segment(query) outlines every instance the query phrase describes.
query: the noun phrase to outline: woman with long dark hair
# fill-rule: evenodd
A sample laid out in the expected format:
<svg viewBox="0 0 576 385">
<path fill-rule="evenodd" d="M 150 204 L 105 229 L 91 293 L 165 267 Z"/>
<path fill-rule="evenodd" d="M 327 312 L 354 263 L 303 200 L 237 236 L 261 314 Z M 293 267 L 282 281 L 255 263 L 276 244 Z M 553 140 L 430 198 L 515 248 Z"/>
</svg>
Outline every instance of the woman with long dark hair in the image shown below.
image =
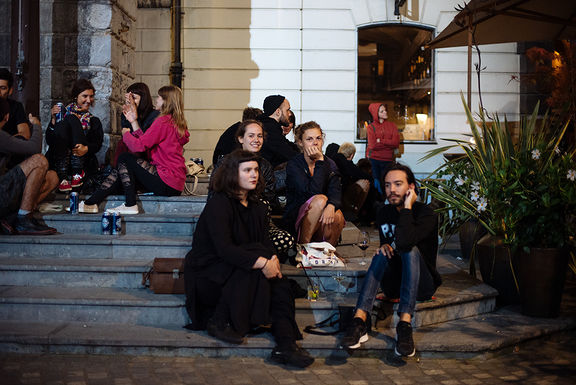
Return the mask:
<svg viewBox="0 0 576 385">
<path fill-rule="evenodd" d="M 129 128 L 132 133 L 140 130 L 145 133 L 159 115 L 160 111 L 155 109 L 151 94 L 148 86 L 144 83 L 138 82 L 130 85 L 127 89 L 125 96 L 125 103 L 123 106 L 123 113 L 121 117 L 121 128 Z M 129 151 L 122 139 L 117 144 L 114 159 L 112 165 L 116 165 L 119 156 L 123 153 Z M 140 153 L 139 157 L 143 158 L 147 157 L 146 153 Z"/>
<path fill-rule="evenodd" d="M 136 201 L 136 182 L 156 195 L 165 196 L 171 196 L 180 195 L 184 187 L 186 176 L 186 168 L 183 153 L 183 146 L 189 141 L 189 135 L 183 109 L 183 99 L 181 89 L 175 86 L 164 86 L 159 89 L 155 107 L 160 110 L 160 115 L 145 133 L 140 129 L 134 132 L 127 128 L 123 128 L 123 141 L 131 152 L 120 155 L 117 166 L 93 195 L 85 201 L 79 203 L 79 212 L 98 213 L 98 204 L 122 186 L 126 198 L 125 203 L 116 208 L 109 210 L 124 214 L 138 214 L 139 210 Z M 134 153 L 145 152 L 150 153 L 150 161 L 139 157 Z"/>
<path fill-rule="evenodd" d="M 271 359 L 278 362 L 300 367 L 309 366 L 314 360 L 306 351 L 297 346 L 296 341 L 302 338 L 295 320 L 295 305 L 290 283 L 282 275 L 279 262 L 268 236 L 268 224 L 267 207 L 258 197 L 264 187 L 262 178 L 259 172 L 258 155 L 247 151 L 237 150 L 224 158 L 219 168 L 215 172 L 210 185 L 214 195 L 207 203 L 199 219 L 194 235 L 192 249 L 187 255 L 185 263 L 186 307 L 192 321 L 188 328 L 199 330 L 207 329 L 209 335 L 228 343 L 241 344 L 245 336 L 253 327 L 271 323 L 276 346 L 272 352 Z"/>
</svg>

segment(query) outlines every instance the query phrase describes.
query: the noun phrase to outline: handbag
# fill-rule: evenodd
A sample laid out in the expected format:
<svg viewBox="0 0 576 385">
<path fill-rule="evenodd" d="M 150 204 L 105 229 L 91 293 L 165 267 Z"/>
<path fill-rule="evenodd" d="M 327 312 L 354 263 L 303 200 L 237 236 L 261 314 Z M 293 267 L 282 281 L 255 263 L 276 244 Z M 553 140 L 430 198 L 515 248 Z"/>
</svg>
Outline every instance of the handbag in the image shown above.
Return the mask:
<svg viewBox="0 0 576 385">
<path fill-rule="evenodd" d="M 329 316 L 328 318 L 313 325 L 309 325 L 304 328 L 305 333 L 317 335 L 334 335 L 347 330 L 351 324 L 354 317 L 355 310 L 355 306 L 338 305 L 338 311 Z M 335 329 L 337 330 L 329 331 L 318 330 L 327 327 L 337 328 Z"/>
<path fill-rule="evenodd" d="M 198 182 L 198 175 L 205 172 L 204 166 L 198 164 L 192 160 L 190 160 L 185 163 L 186 169 L 187 180 L 184 186 L 184 193 L 187 195 L 197 195 L 196 193 Z M 193 181 L 193 186 L 191 189 L 188 185 L 189 176 Z"/>
<path fill-rule="evenodd" d="M 148 287 L 156 294 L 185 294 L 184 273 L 184 258 L 155 258 L 152 265 L 151 269 L 143 274 L 142 284 L 147 287 Z"/>
<path fill-rule="evenodd" d="M 344 264 L 335 254 L 336 249 L 329 242 L 315 242 L 311 243 L 301 244 L 297 245 L 298 251 L 296 258 L 303 268 L 310 267 L 344 267 Z"/>
</svg>

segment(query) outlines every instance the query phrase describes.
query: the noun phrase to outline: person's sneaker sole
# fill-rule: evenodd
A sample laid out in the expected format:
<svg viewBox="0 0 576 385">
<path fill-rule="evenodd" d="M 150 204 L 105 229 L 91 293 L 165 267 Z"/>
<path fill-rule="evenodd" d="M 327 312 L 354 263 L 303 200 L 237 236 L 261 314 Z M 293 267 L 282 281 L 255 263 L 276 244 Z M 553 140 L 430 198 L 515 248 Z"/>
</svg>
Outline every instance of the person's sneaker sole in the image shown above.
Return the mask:
<svg viewBox="0 0 576 385">
<path fill-rule="evenodd" d="M 398 351 L 396 347 L 395 346 L 394 352 L 395 350 L 395 355 L 399 357 L 413 357 L 415 355 L 416 351 L 415 348 L 410 354 L 404 355 L 399 352 Z"/>
<path fill-rule="evenodd" d="M 363 335 L 362 335 L 356 344 L 348 346 L 343 346 L 344 348 L 349 349 L 356 349 L 360 347 L 362 343 L 364 343 L 368 341 L 369 337 L 367 333 Z"/>
</svg>

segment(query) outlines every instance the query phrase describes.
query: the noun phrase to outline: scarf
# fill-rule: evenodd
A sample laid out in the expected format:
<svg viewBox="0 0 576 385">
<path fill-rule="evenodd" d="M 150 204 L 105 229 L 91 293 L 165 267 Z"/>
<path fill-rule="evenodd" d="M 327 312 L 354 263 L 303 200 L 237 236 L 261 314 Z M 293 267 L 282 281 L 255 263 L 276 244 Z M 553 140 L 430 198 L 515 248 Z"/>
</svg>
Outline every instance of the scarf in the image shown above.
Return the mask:
<svg viewBox="0 0 576 385">
<path fill-rule="evenodd" d="M 75 102 L 74 102 L 66 106 L 66 115 L 71 114 L 75 115 L 80 121 L 82 126 L 83 130 L 87 130 L 90 129 L 90 120 L 92 116 L 92 114 L 88 111 L 84 112 L 79 109 Z"/>
</svg>

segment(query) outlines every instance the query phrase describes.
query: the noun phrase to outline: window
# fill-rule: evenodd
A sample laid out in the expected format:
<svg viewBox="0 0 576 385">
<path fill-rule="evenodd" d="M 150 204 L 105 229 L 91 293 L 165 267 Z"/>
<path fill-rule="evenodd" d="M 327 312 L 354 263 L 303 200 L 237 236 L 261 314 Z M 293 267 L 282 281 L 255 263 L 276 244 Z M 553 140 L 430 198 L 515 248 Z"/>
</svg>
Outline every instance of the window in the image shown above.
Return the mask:
<svg viewBox="0 0 576 385">
<path fill-rule="evenodd" d="M 433 38 L 433 29 L 404 25 L 394 24 L 358 29 L 358 67 L 357 124 L 356 141 L 361 142 L 366 141 L 366 130 L 372 119 L 368 109 L 369 104 L 377 102 L 384 103 L 388 110 L 388 119 L 397 125 L 404 143 L 430 142 L 435 140 L 432 103 L 433 86 L 432 77 L 432 52 L 423 46 Z"/>
</svg>

